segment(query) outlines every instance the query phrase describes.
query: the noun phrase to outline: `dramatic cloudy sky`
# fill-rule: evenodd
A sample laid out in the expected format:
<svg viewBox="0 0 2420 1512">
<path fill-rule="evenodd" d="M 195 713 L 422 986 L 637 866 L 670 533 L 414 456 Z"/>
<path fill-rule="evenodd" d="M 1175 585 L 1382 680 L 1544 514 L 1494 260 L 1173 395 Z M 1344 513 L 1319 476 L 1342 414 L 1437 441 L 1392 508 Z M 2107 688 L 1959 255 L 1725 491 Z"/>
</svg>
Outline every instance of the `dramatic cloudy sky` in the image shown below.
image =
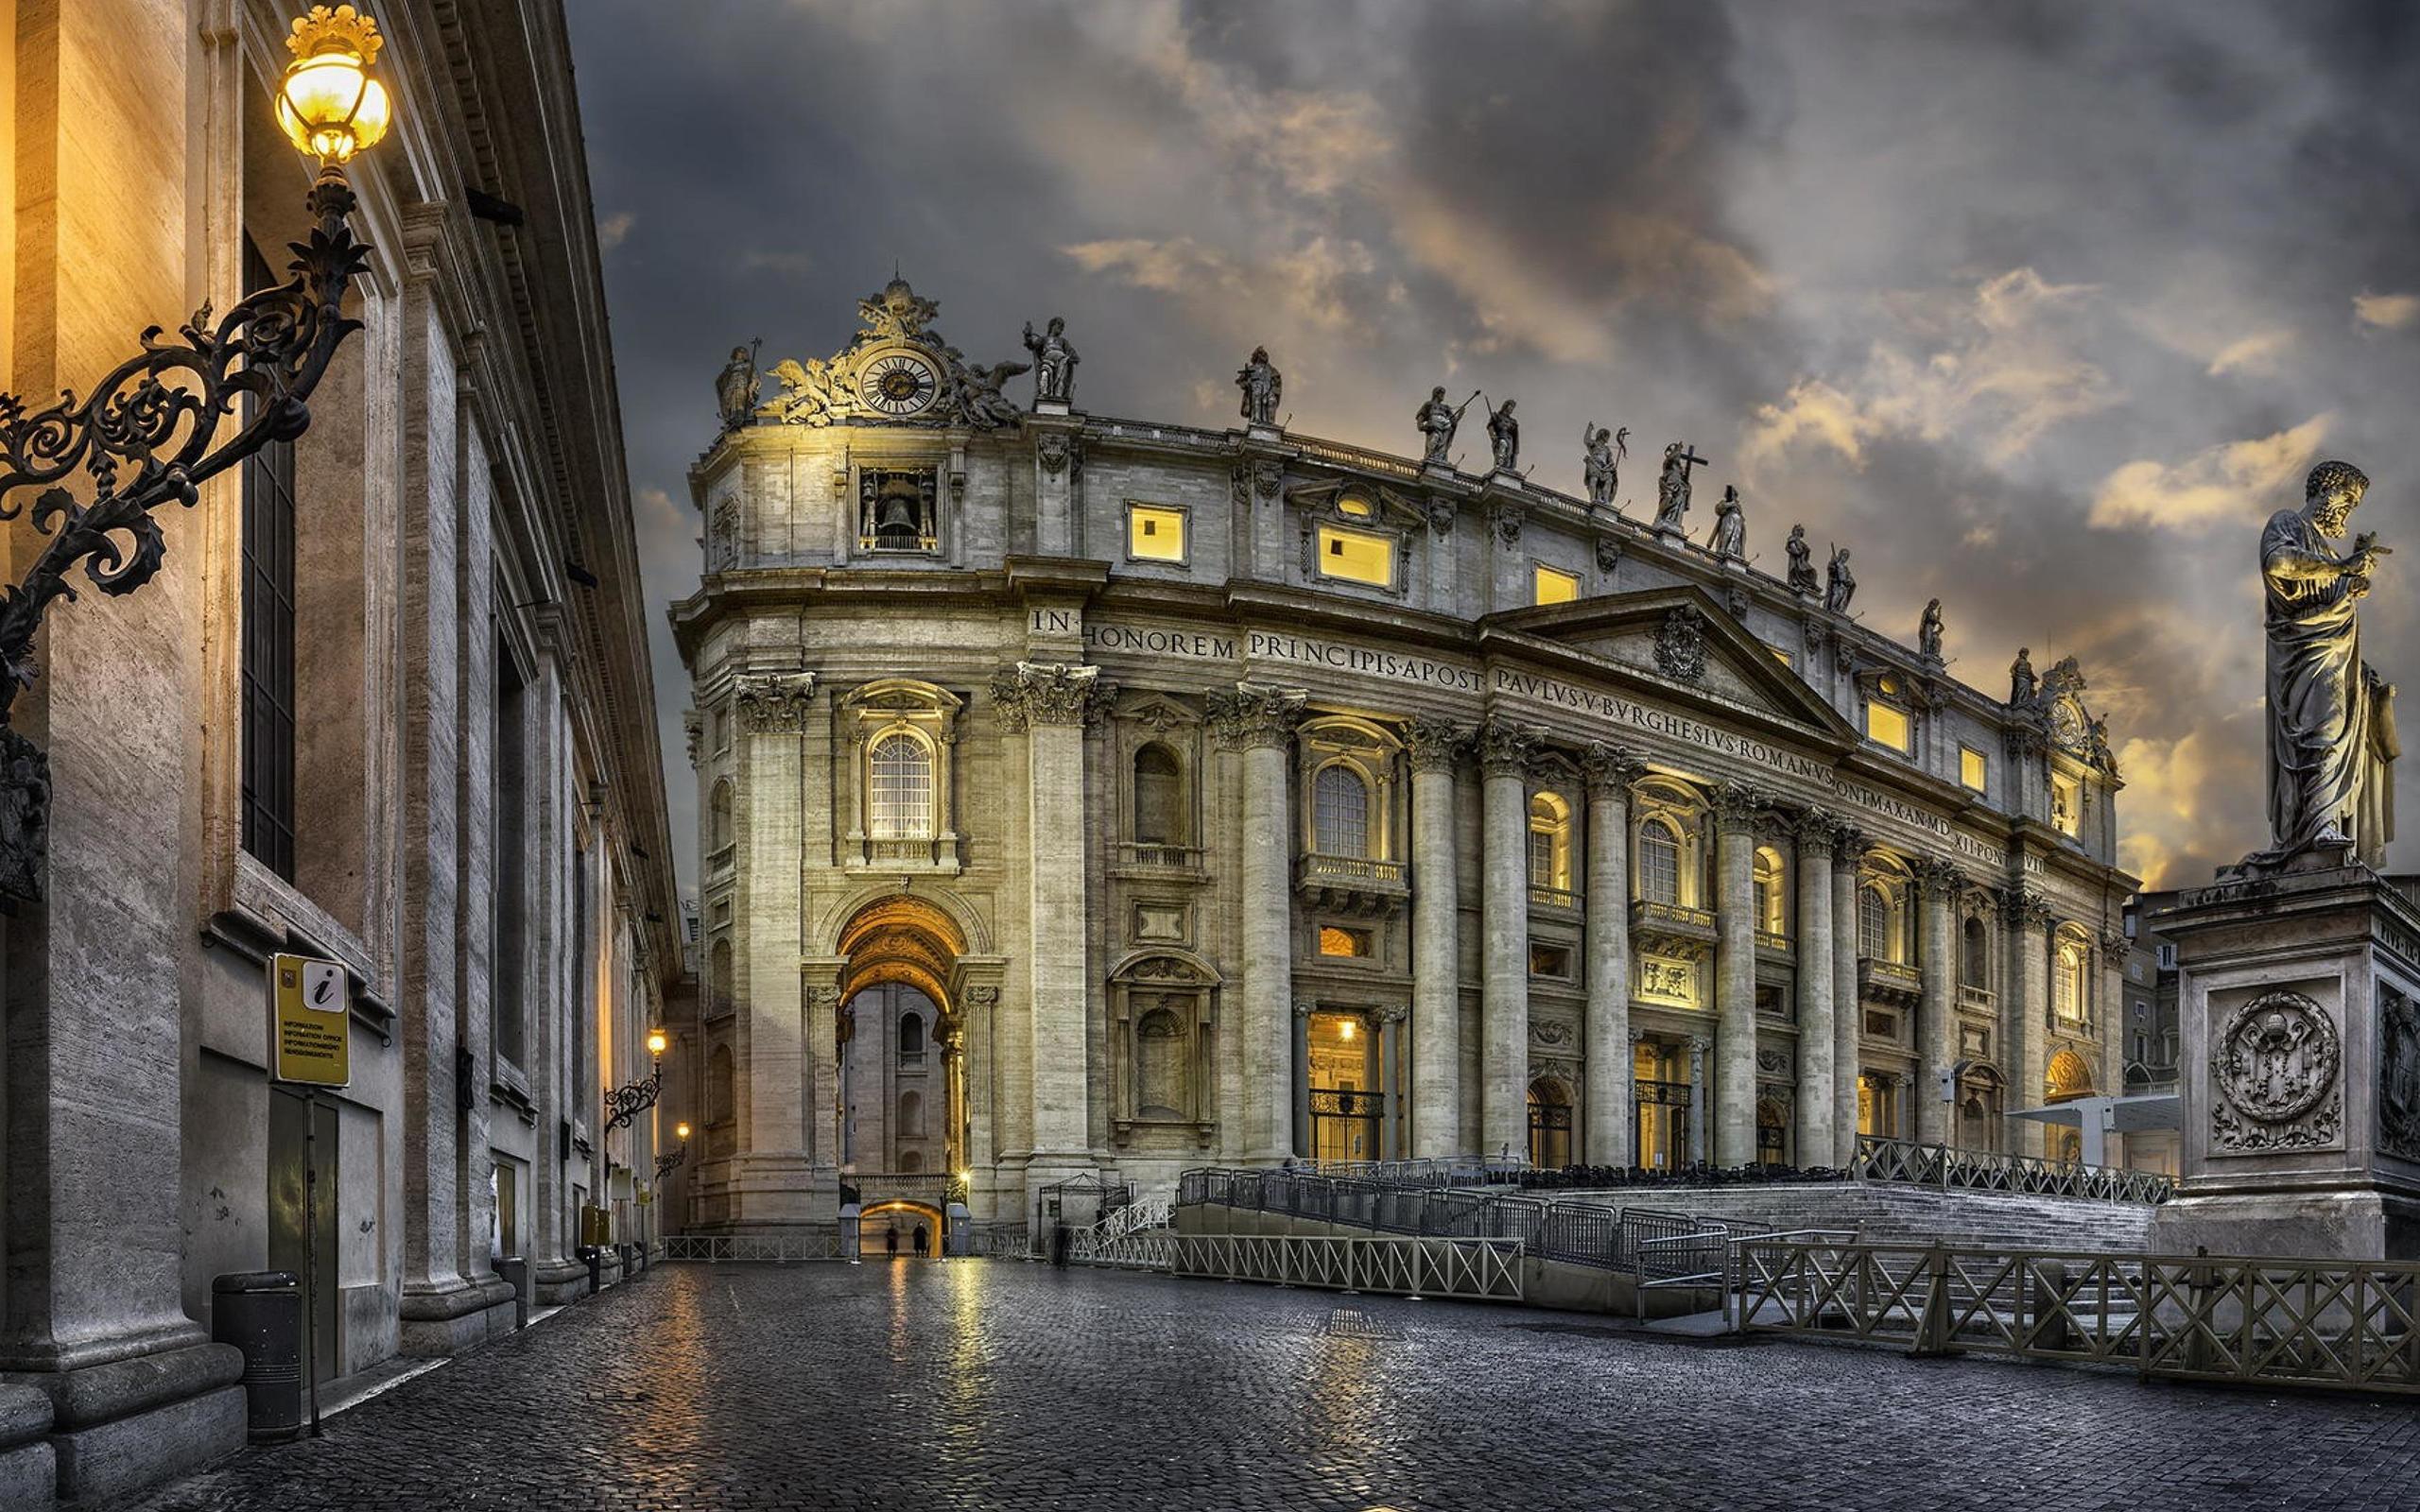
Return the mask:
<svg viewBox="0 0 2420 1512">
<path fill-rule="evenodd" d="M 2120 750 L 2125 861 L 2154 884 L 2190 884 L 2262 841 L 2256 530 L 2324 454 L 2356 460 L 2377 482 L 2360 523 L 2401 544 L 2366 612 L 2367 655 L 2420 696 L 2420 7 L 2306 3 L 1682 3 L 1274 0 L 1262 4 L 575 0 L 575 41 L 652 598 L 688 593 L 700 561 L 684 472 L 712 433 L 711 381 L 732 345 L 761 335 L 771 359 L 830 353 L 854 329 L 855 301 L 899 268 L 942 307 L 942 330 L 984 361 L 1017 355 L 1021 322 L 1063 313 L 1083 357 L 1076 397 L 1091 411 L 1221 424 L 1234 420 L 1233 369 L 1256 341 L 1281 365 L 1296 430 L 1416 451 L 1409 412 L 1433 381 L 1518 398 L 1540 480 L 1576 490 L 1584 421 L 1632 427 L 1623 494 L 1640 497 L 1663 439 L 1688 438 L 1747 499 L 1752 542 L 1772 567 L 1789 523 L 1857 548 L 1863 618 L 1905 638 L 1928 595 L 1945 599 L 1955 671 L 1996 692 L 2015 648 L 2080 657 Z M 683 770 L 677 722 L 685 678 L 658 628 L 669 765 Z M 2399 868 L 2420 867 L 2420 780 L 2408 777 Z"/>
</svg>

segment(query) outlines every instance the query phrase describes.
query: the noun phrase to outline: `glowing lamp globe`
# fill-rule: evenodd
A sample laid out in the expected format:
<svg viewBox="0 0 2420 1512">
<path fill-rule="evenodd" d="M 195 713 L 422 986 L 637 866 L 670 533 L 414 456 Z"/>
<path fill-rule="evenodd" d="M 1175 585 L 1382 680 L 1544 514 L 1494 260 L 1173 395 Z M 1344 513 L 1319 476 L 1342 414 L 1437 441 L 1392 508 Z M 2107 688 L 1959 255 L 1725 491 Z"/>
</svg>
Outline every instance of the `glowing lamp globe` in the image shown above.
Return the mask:
<svg viewBox="0 0 2420 1512">
<path fill-rule="evenodd" d="M 370 73 L 383 42 L 373 20 L 349 5 L 317 6 L 294 21 L 287 44 L 294 57 L 284 77 L 275 103 L 280 125 L 299 150 L 318 158 L 324 164 L 340 164 L 382 138 L 391 123 L 391 101 L 384 85 Z"/>
<path fill-rule="evenodd" d="M 646 1042 L 651 1057 L 660 1057 L 667 1047 L 668 1041 L 666 1032 L 659 1028 L 648 1030 Z"/>
<path fill-rule="evenodd" d="M 691 1136 L 691 1126 L 685 1121 L 676 1124 L 675 1132 L 677 1138 L 684 1142 Z"/>
</svg>

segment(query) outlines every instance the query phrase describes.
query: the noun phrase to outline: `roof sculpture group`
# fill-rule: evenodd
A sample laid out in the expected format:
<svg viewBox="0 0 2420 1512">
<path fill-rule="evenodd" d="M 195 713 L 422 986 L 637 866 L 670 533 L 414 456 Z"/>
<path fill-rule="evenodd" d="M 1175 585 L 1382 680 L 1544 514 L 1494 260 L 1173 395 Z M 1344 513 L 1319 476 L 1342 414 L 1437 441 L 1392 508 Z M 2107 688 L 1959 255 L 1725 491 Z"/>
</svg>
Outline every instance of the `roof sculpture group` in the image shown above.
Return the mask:
<svg viewBox="0 0 2420 1512">
<path fill-rule="evenodd" d="M 1032 371 L 1035 409 L 1062 414 L 1069 410 L 1079 356 L 1062 317 L 1050 317 L 1040 333 L 1028 321 L 1022 342 L 1032 360 L 976 365 L 933 328 L 939 306 L 898 278 L 859 301 L 860 329 L 846 347 L 829 358 L 785 359 L 769 369 L 781 390 L 767 400 L 756 360 L 760 342 L 735 348 L 715 386 L 724 433 L 760 421 L 818 426 L 858 421 L 990 430 L 1019 424 L 1025 413 L 1003 390 L 1009 379 Z M 1484 406 L 1491 474 L 1525 479 L 1514 400 L 1493 403 L 1478 389 L 1456 405 L 1437 385 L 1412 416 L 1423 439 L 1422 467 L 1454 473 L 1453 445 L 1464 412 L 1476 402 Z M 2075 755 L 2116 770 L 2104 739 L 2072 696 L 2083 687 L 2071 658 L 2052 670 L 2059 688 L 2036 681 L 2023 650 L 2013 672 L 2012 707 L 2048 718 L 2052 709 L 2074 709 L 2070 730 L 2046 730 L 2047 737 Z M 1858 586 L 1847 547 L 1835 545 L 1820 576 L 1804 525 L 1793 524 L 1786 544 L 1788 587 L 1834 615 L 1849 615 Z M 1675 543 L 1689 544 L 1686 518 L 1692 504 L 1693 470 L 1710 463 L 1688 443 L 1675 440 L 1664 446 L 1651 529 Z M 1616 501 L 1620 464 L 1629 457 L 1629 427 L 1611 429 L 1592 421 L 1582 427 L 1582 470 L 1588 511 L 1627 519 Z M 1265 347 L 1256 347 L 1236 375 L 1241 418 L 1254 430 L 1279 430 L 1284 378 Z M 1727 565 L 1745 567 L 1749 559 L 1744 502 L 1736 485 L 1726 485 L 1703 549 Z M 1928 603 L 1916 634 L 1920 657 L 1941 665 L 1945 629 L 1940 599 Z"/>
</svg>

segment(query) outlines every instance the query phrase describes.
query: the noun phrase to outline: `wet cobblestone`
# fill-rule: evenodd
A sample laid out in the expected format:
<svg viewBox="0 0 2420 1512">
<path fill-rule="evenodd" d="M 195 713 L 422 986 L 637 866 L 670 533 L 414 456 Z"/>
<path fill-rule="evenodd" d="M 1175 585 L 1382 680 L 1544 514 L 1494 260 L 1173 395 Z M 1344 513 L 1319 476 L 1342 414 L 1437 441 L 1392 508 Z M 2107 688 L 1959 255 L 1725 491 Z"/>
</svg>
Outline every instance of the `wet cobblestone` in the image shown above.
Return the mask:
<svg viewBox="0 0 2420 1512">
<path fill-rule="evenodd" d="M 1918 1362 L 1883 1352 L 1777 1343 L 1691 1342 L 1643 1336 L 1593 1317 L 988 1263 L 899 1263 L 850 1266 L 669 1266 L 401 1385 L 330 1421 L 322 1439 L 247 1453 L 140 1499 L 142 1512 L 519 1509 L 523 1512 L 730 1512 L 809 1508 L 1055 1509 L 1797 1508 L 2169 1508 L 2411 1506 L 2420 1495 L 2420 1404 L 2351 1396 L 2270 1396 L 1973 1359 Z"/>
</svg>

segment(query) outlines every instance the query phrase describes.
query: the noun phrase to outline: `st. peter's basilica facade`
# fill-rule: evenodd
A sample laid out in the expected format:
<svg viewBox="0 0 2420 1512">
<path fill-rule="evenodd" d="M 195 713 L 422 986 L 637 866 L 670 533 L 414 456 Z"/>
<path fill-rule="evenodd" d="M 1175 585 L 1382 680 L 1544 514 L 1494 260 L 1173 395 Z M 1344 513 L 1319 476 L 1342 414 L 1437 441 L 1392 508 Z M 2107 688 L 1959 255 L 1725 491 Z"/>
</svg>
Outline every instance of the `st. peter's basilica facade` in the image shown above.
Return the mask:
<svg viewBox="0 0 2420 1512">
<path fill-rule="evenodd" d="M 974 1220 L 1018 1221 L 1045 1185 L 1096 1174 L 1161 1190 L 1188 1165 L 1519 1153 L 1541 1164 L 1843 1164 L 1859 1131 L 2036 1154 L 2074 1137 L 2015 1112 L 2119 1085 L 2125 876 L 2114 866 L 2116 770 L 2073 662 L 2016 667 L 2005 699 L 1945 674 L 1936 605 L 1910 648 L 1856 621 L 1846 554 L 1821 569 L 1797 539 L 1784 578 L 1748 565 L 1737 502 L 1691 501 L 1692 448 L 1665 448 L 1650 519 L 1613 507 L 1616 438 L 1590 430 L 1587 499 L 1524 482 L 1512 406 L 1459 415 L 1440 393 L 1419 408 L 1425 462 L 1288 434 L 1278 422 L 1282 376 L 1262 352 L 1238 374 L 1242 423 L 1223 431 L 1088 415 L 1074 401 L 1077 354 L 1058 321 L 1026 335 L 1032 365 L 976 366 L 940 337 L 934 305 L 897 281 L 861 304 L 861 331 L 835 357 L 758 369 L 743 348 L 718 383 L 724 425 L 691 477 L 704 524 L 703 581 L 672 613 L 694 689 L 691 739 L 701 809 L 696 1163 L 673 1226 L 720 1232 L 829 1226 L 847 1195 L 942 1209 L 960 1186 Z M 1488 471 L 1454 466 L 1457 424 Z"/>
</svg>

